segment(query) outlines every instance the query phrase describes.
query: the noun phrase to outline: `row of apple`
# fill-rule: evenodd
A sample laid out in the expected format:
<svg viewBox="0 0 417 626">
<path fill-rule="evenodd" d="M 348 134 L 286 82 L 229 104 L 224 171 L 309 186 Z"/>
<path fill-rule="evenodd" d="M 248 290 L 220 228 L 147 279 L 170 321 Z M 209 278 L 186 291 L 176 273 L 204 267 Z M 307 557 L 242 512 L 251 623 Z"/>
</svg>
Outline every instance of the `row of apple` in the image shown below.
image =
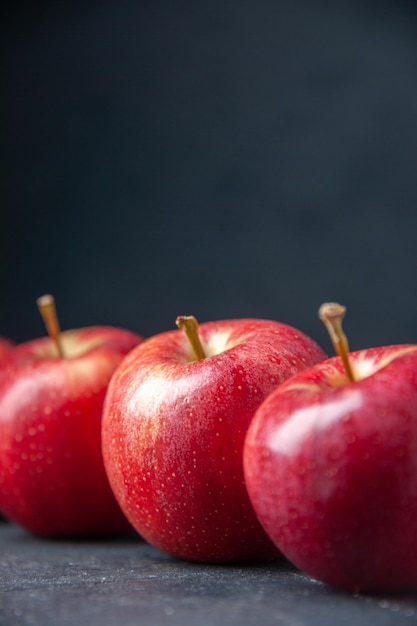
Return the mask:
<svg viewBox="0 0 417 626">
<path fill-rule="evenodd" d="M 108 536 L 135 529 L 146 541 L 175 557 L 202 562 L 221 563 L 274 560 L 284 555 L 298 568 L 326 583 L 354 591 L 388 591 L 417 588 L 417 345 L 396 345 L 351 352 L 341 326 L 345 308 L 331 303 L 322 306 L 319 315 L 327 326 L 338 356 L 329 358 L 311 338 L 291 326 L 273 320 L 239 319 L 198 323 L 192 316 L 177 317 L 177 327 L 146 339 L 125 329 L 100 326 L 60 332 L 52 296 L 38 300 L 50 336 L 15 345 L 0 341 L 0 509 L 6 517 L 35 534 L 46 538 Z"/>
</svg>

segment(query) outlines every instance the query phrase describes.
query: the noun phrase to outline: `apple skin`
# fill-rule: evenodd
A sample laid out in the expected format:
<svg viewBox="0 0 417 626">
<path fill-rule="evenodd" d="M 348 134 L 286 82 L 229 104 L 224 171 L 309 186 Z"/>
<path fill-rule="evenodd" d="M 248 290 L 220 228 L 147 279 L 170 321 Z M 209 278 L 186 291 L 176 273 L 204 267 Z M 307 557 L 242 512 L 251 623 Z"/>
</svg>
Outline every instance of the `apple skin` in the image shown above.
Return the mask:
<svg viewBox="0 0 417 626">
<path fill-rule="evenodd" d="M 5 358 L 14 347 L 14 343 L 10 340 L 0 336 L 0 362 Z"/>
<path fill-rule="evenodd" d="M 295 329 L 275 321 L 248 319 L 237 319 L 202 323 L 198 329 L 207 357 L 196 361 L 183 330 L 168 331 L 147 339 L 129 354 L 116 371 L 109 386 L 103 414 L 103 456 L 110 483 L 122 509 L 133 526 L 146 541 L 172 556 L 193 561 L 217 563 L 271 560 L 279 554 L 261 527 L 250 503 L 244 482 L 242 461 L 243 443 L 247 428 L 256 408 L 269 392 L 292 374 L 324 358 L 325 354 L 314 341 Z"/>
<path fill-rule="evenodd" d="M 67 358 L 59 358 L 52 340 L 46 337 L 19 344 L 4 361 L 0 381 L 0 509 L 5 517 L 37 535 L 52 538 L 74 538 L 116 535 L 131 529 L 112 493 L 105 473 L 101 452 L 101 421 L 104 398 L 111 375 L 127 353 L 142 340 L 140 336 L 123 329 L 99 326 L 65 331 L 60 336 Z"/>
<path fill-rule="evenodd" d="M 349 357 L 358 380 L 348 383 L 340 359 L 335 357 L 298 374 L 270 395 L 257 410 L 247 434 L 244 449 L 244 473 L 252 503 L 264 528 L 275 544 L 294 565 L 319 581 L 353 592 L 388 592 L 417 588 L 417 345 L 397 345 L 352 352 Z"/>
<path fill-rule="evenodd" d="M 9 353 L 14 347 L 14 346 L 13 342 L 1 336 L 0 337 L 0 363 L 2 362 Z M 4 516 L 3 516 L 0 511 L 0 522 L 3 522 L 5 520 Z"/>
</svg>

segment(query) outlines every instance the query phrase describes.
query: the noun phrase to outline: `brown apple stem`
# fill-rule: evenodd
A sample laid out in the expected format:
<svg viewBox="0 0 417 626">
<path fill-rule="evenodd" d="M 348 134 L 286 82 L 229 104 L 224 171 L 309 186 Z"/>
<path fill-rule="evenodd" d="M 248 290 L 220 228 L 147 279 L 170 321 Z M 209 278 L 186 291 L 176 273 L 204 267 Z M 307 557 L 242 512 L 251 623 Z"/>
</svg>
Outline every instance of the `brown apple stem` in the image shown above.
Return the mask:
<svg viewBox="0 0 417 626">
<path fill-rule="evenodd" d="M 196 360 L 201 360 L 206 358 L 206 354 L 202 345 L 198 331 L 198 323 L 197 319 L 193 316 L 178 316 L 176 319 L 176 324 L 178 328 L 184 330 L 195 354 Z"/>
<path fill-rule="evenodd" d="M 319 317 L 323 322 L 327 329 L 336 352 L 341 357 L 345 371 L 350 382 L 356 381 L 348 354 L 349 352 L 349 347 L 347 338 L 342 328 L 342 321 L 346 312 L 346 307 L 337 303 L 329 302 L 321 305 L 319 309 Z"/>
<path fill-rule="evenodd" d="M 48 334 L 55 344 L 59 357 L 65 357 L 60 336 L 61 332 L 57 315 L 54 296 L 47 294 L 37 298 L 37 305 L 40 313 L 44 321 Z"/>
</svg>

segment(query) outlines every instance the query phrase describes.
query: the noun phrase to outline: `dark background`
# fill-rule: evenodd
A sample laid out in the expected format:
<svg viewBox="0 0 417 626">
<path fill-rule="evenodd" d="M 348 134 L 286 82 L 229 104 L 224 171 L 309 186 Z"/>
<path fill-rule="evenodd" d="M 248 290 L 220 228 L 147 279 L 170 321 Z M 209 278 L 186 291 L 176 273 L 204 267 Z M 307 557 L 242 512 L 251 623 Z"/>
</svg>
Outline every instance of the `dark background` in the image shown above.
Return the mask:
<svg viewBox="0 0 417 626">
<path fill-rule="evenodd" d="M 97 324 L 120 325 L 147 335 L 173 328 L 176 315 L 193 313 L 200 320 L 250 316 L 278 319 L 303 329 L 331 352 L 330 342 L 317 316 L 318 305 L 325 300 L 339 300 L 349 308 L 345 324 L 352 348 L 417 340 L 416 252 L 417 202 L 417 5 L 416 1 L 231 0 L 201 3 L 182 0 L 89 0 L 67 2 L 7 3 L 1 22 L 1 85 L 2 189 L 1 214 L 0 333 L 20 341 L 45 333 L 34 302 L 38 295 L 54 292 L 63 328 Z"/>
</svg>

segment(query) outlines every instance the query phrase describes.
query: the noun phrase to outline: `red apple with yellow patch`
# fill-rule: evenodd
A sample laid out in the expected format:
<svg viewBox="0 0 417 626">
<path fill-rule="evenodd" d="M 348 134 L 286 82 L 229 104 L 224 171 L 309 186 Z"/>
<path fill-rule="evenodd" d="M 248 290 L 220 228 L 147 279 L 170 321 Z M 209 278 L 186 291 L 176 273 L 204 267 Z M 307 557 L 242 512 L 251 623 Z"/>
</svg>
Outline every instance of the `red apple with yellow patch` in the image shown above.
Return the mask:
<svg viewBox="0 0 417 626">
<path fill-rule="evenodd" d="M 373 592 L 388 592 L 417 589 L 417 344 L 377 347 L 349 353 L 347 341 L 340 325 L 346 310 L 333 302 L 322 306 L 321 317 L 328 327 L 339 356 L 324 361 L 296 375 L 273 392 L 258 408 L 248 431 L 244 448 L 244 470 L 251 501 L 264 528 L 276 546 L 295 565 L 318 580 L 350 591 Z"/>
<path fill-rule="evenodd" d="M 145 340 L 126 357 L 113 376 L 107 393 L 103 418 L 103 455 L 110 483 L 124 513 L 139 533 L 150 543 L 173 556 L 201 562 L 223 562 L 254 561 L 276 558 L 279 554 L 259 523 L 248 497 L 243 475 L 242 456 L 244 437 L 255 410 L 266 396 L 288 377 L 326 357 L 314 341 L 298 330 L 275 321 L 252 319 L 238 319 L 208 322 L 198 326 L 192 315 L 177 318 L 179 329 L 161 333 Z"/>
<path fill-rule="evenodd" d="M 60 332 L 54 309 L 52 297 L 41 298 L 40 305 L 51 336 L 28 341 L 15 347 L 6 360 L 0 378 L 0 509 L 6 517 L 33 533 L 46 537 L 93 537 L 118 534 L 131 528 L 113 496 L 104 468 L 101 451 L 101 423 L 103 402 L 110 378 L 125 355 L 141 341 L 141 336 L 123 329 L 97 326 Z"/>
</svg>

